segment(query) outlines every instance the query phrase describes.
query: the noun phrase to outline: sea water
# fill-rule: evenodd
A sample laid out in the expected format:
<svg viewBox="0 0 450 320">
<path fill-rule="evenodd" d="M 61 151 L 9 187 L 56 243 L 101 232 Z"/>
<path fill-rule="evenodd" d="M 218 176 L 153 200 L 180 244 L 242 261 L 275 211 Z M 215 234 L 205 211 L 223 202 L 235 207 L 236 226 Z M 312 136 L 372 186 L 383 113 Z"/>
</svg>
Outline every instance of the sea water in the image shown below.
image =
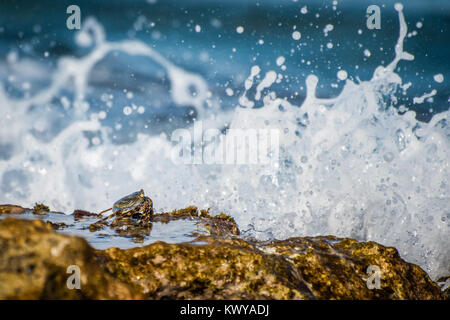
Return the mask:
<svg viewBox="0 0 450 320">
<path fill-rule="evenodd" d="M 449 149 L 450 141 L 448 98 L 445 83 L 448 70 L 435 73 L 425 86 L 408 71 L 408 64 L 415 65 L 416 59 L 404 41 L 412 37 L 404 17 L 402 5 L 390 3 L 382 8 L 398 15 L 389 25 L 396 33 L 391 42 L 380 46 L 387 55 L 377 64 L 339 63 L 353 55 L 352 51 L 333 56 L 326 64 L 328 72 L 321 72 L 318 58 L 339 46 L 339 39 L 331 37 L 339 30 L 339 23 L 323 22 L 319 16 L 347 10 L 338 2 L 325 6 L 306 6 L 295 1 L 286 6 L 297 5 L 299 24 L 283 27 L 284 19 L 279 19 L 285 38 L 274 54 L 268 54 L 269 49 L 255 50 L 248 61 L 239 56 L 240 45 L 246 50 L 269 44 L 270 40 L 253 32 L 250 48 L 239 37 L 251 32 L 245 21 L 224 27 L 226 7 L 219 6 L 220 15 L 212 13 L 208 21 L 190 22 L 187 27 L 193 35 L 217 28 L 216 39 L 190 39 L 199 50 L 183 47 L 182 33 L 171 37 L 173 51 L 179 50 L 183 61 L 162 45 L 157 48 L 135 34 L 144 29 L 154 42 L 165 36 L 155 27 L 166 22 L 140 14 L 127 34 L 117 30 L 122 22 L 101 24 L 97 17 L 83 17 L 82 29 L 72 33 L 74 52 L 54 42 L 37 59 L 34 50 L 40 46 L 40 24 L 33 25 L 34 36 L 24 45 L 6 45 L 0 89 L 0 202 L 29 206 L 42 201 L 56 211 L 71 213 L 75 209 L 101 211 L 123 196 L 143 188 L 152 199 L 156 210 L 168 210 L 193 205 L 217 212 L 226 212 L 235 218 L 244 236 L 261 240 L 326 234 L 374 241 L 397 248 L 403 258 L 424 268 L 434 279 L 450 273 Z M 192 146 L 198 151 L 205 136 L 193 132 L 200 122 L 205 129 L 215 129 L 219 136 L 211 148 L 221 151 L 230 130 L 277 130 L 277 160 L 258 164 L 207 163 L 175 161 L 181 148 L 173 133 L 180 128 L 193 133 Z M 234 40 L 228 50 L 219 39 L 232 31 Z M 374 50 L 362 47 L 363 63 L 374 54 Z M 363 25 L 353 30 L 355 34 L 367 32 Z M 176 29 L 182 19 L 174 18 L 171 25 Z M 208 66 L 204 73 L 195 71 L 203 64 Z M 289 66 L 289 60 L 299 60 L 298 66 Z M 272 33 L 277 33 L 277 25 L 271 25 Z M 403 81 L 402 70 L 410 81 Z M 315 52 L 308 48 L 316 42 Z M 413 29 L 420 33 L 419 22 Z"/>
</svg>

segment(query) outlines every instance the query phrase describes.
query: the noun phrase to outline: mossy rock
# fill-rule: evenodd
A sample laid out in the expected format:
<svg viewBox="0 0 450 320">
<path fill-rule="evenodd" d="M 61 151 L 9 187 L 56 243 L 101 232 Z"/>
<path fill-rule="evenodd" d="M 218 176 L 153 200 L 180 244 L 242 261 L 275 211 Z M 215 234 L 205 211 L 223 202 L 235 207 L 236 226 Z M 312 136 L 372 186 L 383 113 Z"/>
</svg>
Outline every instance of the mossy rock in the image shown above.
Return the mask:
<svg viewBox="0 0 450 320">
<path fill-rule="evenodd" d="M 241 234 L 234 219 L 224 213 L 221 213 L 217 215 L 210 215 L 209 210 L 205 210 L 203 209 L 199 211 L 197 207 L 193 206 L 189 206 L 189 207 L 168 212 L 159 213 L 155 214 L 152 221 L 157 222 L 168 223 L 172 221 L 183 219 L 195 220 L 198 224 L 206 229 L 208 235 L 212 236 L 221 237 Z"/>
<path fill-rule="evenodd" d="M 217 228 L 220 232 L 211 232 L 198 236 L 194 241 L 171 244 L 159 241 L 148 245 L 129 249 L 109 248 L 105 250 L 95 250 L 82 238 L 60 234 L 54 231 L 54 226 L 41 220 L 25 220 L 10 218 L 0 219 L 0 299 L 212 299 L 443 299 L 444 295 L 439 288 L 419 266 L 405 262 L 394 248 L 386 247 L 373 242 L 365 242 L 328 236 L 293 238 L 281 241 L 247 241 L 230 232 L 233 222 L 223 217 L 210 216 L 208 212 L 198 212 L 197 208 L 191 207 L 184 210 L 156 215 L 156 219 L 168 219 L 168 224 L 175 219 L 191 219 L 210 225 L 225 223 L 230 229 Z M 79 266 L 81 273 L 81 290 L 67 288 L 67 268 L 71 265 Z M 371 265 L 380 269 L 380 287 L 369 289 L 368 282 L 370 275 L 366 272 Z M 90 216 L 83 214 L 80 219 Z"/>
<path fill-rule="evenodd" d="M 359 242 L 353 239 L 339 238 L 332 236 L 321 236 L 317 237 L 292 238 L 284 241 L 277 241 L 260 244 L 259 249 L 281 255 L 288 259 L 301 277 L 307 282 L 315 297 L 320 299 L 442 299 L 441 293 L 439 288 L 419 266 L 404 261 L 399 255 L 395 248 L 383 246 L 374 242 Z M 373 283 L 375 273 L 370 268 L 377 271 L 379 278 L 379 288 L 374 287 L 368 283 Z"/>
<path fill-rule="evenodd" d="M 210 239 L 203 239 L 208 243 L 204 245 L 186 244 L 169 244 L 162 242 L 158 242 L 145 247 L 123 250 L 115 248 L 111 248 L 104 251 L 96 251 L 101 263 L 105 265 L 108 271 L 122 281 L 139 286 L 144 294 L 151 299 L 309 299 L 314 297 L 310 291 L 297 277 L 288 261 L 280 256 L 264 254 L 243 240 L 237 239 Z"/>
<path fill-rule="evenodd" d="M 0 299 L 130 299 L 141 298 L 141 294 L 131 286 L 123 283 L 104 272 L 97 262 L 93 248 L 82 238 L 64 235 L 54 232 L 51 226 L 39 220 L 21 220 L 9 218 L 0 221 Z M 67 282 L 70 275 L 66 271 L 70 265 L 79 266 L 81 273 L 81 289 L 68 289 Z"/>
<path fill-rule="evenodd" d="M 173 245 L 160 242 L 145 247 L 123 250 L 113 248 L 96 252 L 109 271 L 124 282 L 139 286 L 149 298 L 190 299 L 442 299 L 440 289 L 422 269 L 401 259 L 396 250 L 371 242 L 364 243 L 351 239 L 342 239 L 330 237 L 294 238 L 283 241 L 261 242 L 250 243 L 238 238 L 218 239 L 203 236 L 204 245 L 183 244 Z M 381 269 L 380 289 L 370 289 L 367 283 L 368 279 L 367 268 L 372 265 L 376 265 Z"/>
<path fill-rule="evenodd" d="M 33 214 L 38 215 L 45 215 L 49 213 L 50 212 L 50 208 L 47 206 L 43 204 L 36 203 L 32 210 Z"/>
</svg>

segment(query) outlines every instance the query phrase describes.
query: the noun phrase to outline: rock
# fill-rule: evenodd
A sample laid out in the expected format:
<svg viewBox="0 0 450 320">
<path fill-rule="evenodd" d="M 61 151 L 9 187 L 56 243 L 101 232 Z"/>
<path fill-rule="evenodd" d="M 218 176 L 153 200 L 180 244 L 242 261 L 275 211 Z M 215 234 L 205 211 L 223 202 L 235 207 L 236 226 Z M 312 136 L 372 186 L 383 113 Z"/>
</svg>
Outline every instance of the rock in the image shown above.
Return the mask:
<svg viewBox="0 0 450 320">
<path fill-rule="evenodd" d="M 122 281 L 139 286 L 144 294 L 151 299 L 306 299 L 313 298 L 308 289 L 296 276 L 289 262 L 280 256 L 263 254 L 243 240 L 237 239 L 209 239 L 209 243 L 204 245 L 186 244 L 170 244 L 159 242 L 144 247 L 125 250 L 113 248 L 97 252 L 101 262 L 105 265 L 108 271 Z"/>
<path fill-rule="evenodd" d="M 49 213 L 50 212 L 50 208 L 47 206 L 43 204 L 40 204 L 36 203 L 32 210 L 33 214 L 38 215 L 45 215 Z"/>
<path fill-rule="evenodd" d="M 353 239 L 343 239 L 332 236 L 318 237 L 293 238 L 283 241 L 270 242 L 259 246 L 264 251 L 282 255 L 291 262 L 298 273 L 308 284 L 316 299 L 323 299 L 428 299 L 442 299 L 439 288 L 419 266 L 403 261 L 395 248 L 383 246 L 374 242 L 359 242 Z M 375 266 L 371 268 L 380 271 L 380 289 L 369 289 L 368 282 L 372 283 L 374 272 L 368 272 L 369 266 Z"/>
<path fill-rule="evenodd" d="M 102 217 L 101 216 L 101 215 L 94 213 L 88 212 L 90 211 L 80 210 L 75 210 L 74 209 L 73 216 L 75 220 L 79 220 L 93 217 L 98 218 Z"/>
<path fill-rule="evenodd" d="M 57 223 L 49 221 L 46 221 L 46 222 L 52 229 L 57 230 L 61 230 L 69 227 L 68 225 L 62 222 L 57 222 Z"/>
<path fill-rule="evenodd" d="M 122 283 L 105 272 L 97 263 L 94 251 L 84 239 L 60 234 L 53 231 L 51 227 L 42 221 L 38 220 L 22 220 L 7 218 L 0 221 L 0 299 L 128 299 L 141 298 L 140 294 L 129 285 Z M 81 290 L 67 288 L 67 279 L 71 274 L 67 274 L 67 268 L 72 265 L 79 266 L 81 273 Z"/>
<path fill-rule="evenodd" d="M 159 223 L 166 224 L 174 221 L 185 220 L 195 221 L 201 229 L 195 230 L 196 234 L 193 233 L 192 236 L 196 236 L 200 234 L 223 237 L 229 235 L 239 235 L 239 230 L 234 219 L 223 213 L 213 216 L 209 215 L 209 210 L 201 210 L 199 214 L 198 207 L 191 206 L 184 209 L 176 210 L 169 212 L 158 213 L 154 214 L 150 223 L 143 224 L 137 219 L 130 217 L 122 217 L 111 220 L 107 218 L 103 218 L 89 225 L 90 232 L 96 232 L 108 227 L 116 232 L 119 236 L 132 238 L 135 242 L 142 243 L 145 237 L 151 234 L 153 223 Z"/>
<path fill-rule="evenodd" d="M 218 237 L 222 237 L 239 234 L 239 230 L 233 218 L 223 213 L 216 215 L 211 215 L 208 210 L 199 210 L 193 206 L 178 210 L 153 214 L 152 222 L 142 224 L 139 220 L 132 217 L 123 217 L 115 219 L 106 219 L 99 214 L 77 209 L 70 216 L 59 212 L 42 211 L 37 216 L 34 210 L 10 205 L 0 206 L 0 219 L 8 215 L 15 218 L 32 219 L 38 218 L 46 222 L 56 230 L 71 231 L 91 241 L 95 239 L 96 246 L 100 245 L 102 249 L 110 247 L 110 242 L 120 238 L 121 247 L 134 247 L 138 244 L 148 244 L 160 240 L 183 242 L 192 240 L 201 235 L 208 235 Z M 167 223 L 171 223 L 168 228 Z"/>
<path fill-rule="evenodd" d="M 161 222 L 165 223 L 182 219 L 196 220 L 198 224 L 203 226 L 207 230 L 206 234 L 212 236 L 219 236 L 221 237 L 229 235 L 239 235 L 240 232 L 234 219 L 224 213 L 219 214 L 214 216 L 210 215 L 209 210 L 200 210 L 200 214 L 197 207 L 193 206 L 188 207 L 183 209 L 170 211 L 172 212 L 155 214 L 153 218 L 153 222 Z"/>
<path fill-rule="evenodd" d="M 6 204 L 4 205 L 0 205 L 0 216 L 6 214 L 20 214 L 24 213 L 27 209 L 20 206 Z"/>
<path fill-rule="evenodd" d="M 109 248 L 95 251 L 84 239 L 55 232 L 52 224 L 34 220 L 22 220 L 10 218 L 0 220 L 0 298 L 101 299 L 105 298 L 122 299 L 134 298 L 143 299 L 440 299 L 444 298 L 440 289 L 420 267 L 402 260 L 395 248 L 385 247 L 373 242 L 364 242 L 327 236 L 293 238 L 282 241 L 257 242 L 240 238 L 237 226 L 233 219 L 224 214 L 210 215 L 209 211 L 190 207 L 183 209 L 154 215 L 152 223 L 162 230 L 171 230 L 171 224 L 184 230 L 192 230 L 192 240 L 177 243 L 155 242 L 139 247 L 135 242 L 132 249 Z M 66 271 L 69 265 L 79 265 L 82 275 L 82 290 L 68 290 L 66 284 L 69 275 Z M 98 216 L 80 212 L 74 217 L 60 215 L 55 218 L 72 219 L 64 231 L 71 228 L 81 232 L 77 224 L 89 225 Z M 127 239 L 130 235 L 108 226 L 117 237 Z M 87 235 L 98 240 L 106 236 L 86 229 Z M 379 290 L 377 286 L 376 274 L 368 273 L 369 268 L 379 272 Z M 113 238 L 105 237 L 105 241 L 115 243 Z M 137 234 L 148 240 L 148 234 Z M 52 213 L 44 217 L 52 220 Z M 189 228 L 182 227 L 185 222 Z"/>
<path fill-rule="evenodd" d="M 330 237 L 301 238 L 261 243 L 249 243 L 241 239 L 214 239 L 209 236 L 201 239 L 208 243 L 203 245 L 187 244 L 168 244 L 160 242 L 145 247 L 122 250 L 114 248 L 96 252 L 110 272 L 122 281 L 139 286 L 144 294 L 153 299 L 330 299 L 442 299 L 440 289 L 422 269 L 401 259 L 394 248 L 385 247 L 373 242 L 362 243 L 352 239 L 342 239 Z M 381 270 L 380 289 L 369 289 L 367 283 L 369 276 L 366 272 L 370 265 L 377 265 Z"/>
</svg>

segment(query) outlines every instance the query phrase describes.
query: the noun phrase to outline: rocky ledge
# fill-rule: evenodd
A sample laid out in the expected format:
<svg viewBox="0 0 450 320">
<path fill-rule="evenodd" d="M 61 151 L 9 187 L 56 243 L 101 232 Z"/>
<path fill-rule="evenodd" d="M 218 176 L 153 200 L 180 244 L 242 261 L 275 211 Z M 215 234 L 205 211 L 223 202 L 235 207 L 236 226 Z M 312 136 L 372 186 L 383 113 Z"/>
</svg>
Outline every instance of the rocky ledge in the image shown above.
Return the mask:
<svg viewBox="0 0 450 320">
<path fill-rule="evenodd" d="M 240 238 L 238 229 L 233 219 L 224 214 L 213 216 L 206 210 L 199 211 L 194 207 L 153 215 L 153 225 L 159 224 L 164 228 L 177 221 L 193 224 L 197 227 L 188 232 L 191 240 L 175 243 L 156 241 L 146 244 L 151 228 L 144 230 L 123 228 L 113 229 L 115 236 L 136 240 L 134 246 L 127 249 L 112 247 L 101 250 L 93 248 L 85 238 L 62 233 L 84 221 L 83 230 L 107 239 L 117 239 L 104 231 L 90 228 L 88 222 L 99 217 L 84 211 L 78 211 L 62 222 L 55 222 L 54 216 L 58 215 L 41 206 L 35 207 L 34 211 L 15 206 L 0 206 L 0 299 L 445 299 L 444 294 L 422 269 L 416 265 L 405 262 L 394 248 L 382 246 L 374 242 L 359 242 L 353 239 L 328 236 L 292 238 L 282 241 L 257 242 Z M 67 284 L 73 280 L 71 265 L 79 269 L 79 290 Z"/>
</svg>

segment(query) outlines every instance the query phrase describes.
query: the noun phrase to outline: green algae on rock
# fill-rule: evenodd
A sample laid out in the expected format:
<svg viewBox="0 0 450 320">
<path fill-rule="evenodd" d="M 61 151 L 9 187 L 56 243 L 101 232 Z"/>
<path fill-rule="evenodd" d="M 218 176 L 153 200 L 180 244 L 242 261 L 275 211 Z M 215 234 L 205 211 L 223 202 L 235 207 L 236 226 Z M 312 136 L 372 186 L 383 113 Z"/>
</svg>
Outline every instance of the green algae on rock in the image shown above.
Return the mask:
<svg viewBox="0 0 450 320">
<path fill-rule="evenodd" d="M 203 209 L 199 211 L 197 207 L 193 206 L 190 206 L 183 209 L 175 210 L 168 212 L 159 213 L 154 215 L 153 221 L 156 221 L 165 223 L 176 220 L 183 219 L 195 220 L 206 229 L 206 235 L 216 236 L 239 235 L 240 232 L 234 219 L 226 214 L 222 213 L 214 216 L 210 215 L 210 209 Z"/>
<path fill-rule="evenodd" d="M 38 215 L 44 215 L 49 213 L 50 212 L 50 208 L 47 206 L 43 204 L 40 204 L 36 203 L 32 210 L 33 214 Z"/>
</svg>

